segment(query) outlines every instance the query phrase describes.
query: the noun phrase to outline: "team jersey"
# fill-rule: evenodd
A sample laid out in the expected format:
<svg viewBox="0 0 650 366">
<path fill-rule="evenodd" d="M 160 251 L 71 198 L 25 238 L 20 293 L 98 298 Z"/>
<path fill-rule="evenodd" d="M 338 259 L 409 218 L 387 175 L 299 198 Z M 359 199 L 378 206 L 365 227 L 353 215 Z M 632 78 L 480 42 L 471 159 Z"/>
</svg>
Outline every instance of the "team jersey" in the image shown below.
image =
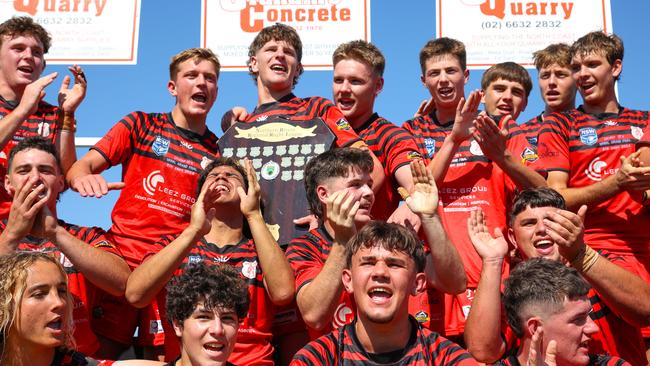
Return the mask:
<svg viewBox="0 0 650 366">
<path fill-rule="evenodd" d="M 99 291 L 93 284 L 86 280 L 84 276 L 66 256 L 62 253 L 57 245 L 45 239 L 34 237 L 27 235 L 17 246 L 17 251 L 33 251 L 44 252 L 58 259 L 63 266 L 68 278 L 68 288 L 73 300 L 74 336 L 78 350 L 86 354 L 94 354 L 99 346 L 97 338 L 91 329 L 92 321 L 90 315 Z M 92 246 L 119 256 L 120 254 L 114 245 L 107 240 L 102 229 L 95 227 L 82 227 L 69 224 L 59 219 L 58 224 L 76 238 Z M 7 221 L 3 219 L 0 223 L 0 233 L 6 229 Z"/>
<path fill-rule="evenodd" d="M 41 136 L 45 138 L 53 144 L 56 144 L 61 128 L 59 120 L 60 109 L 41 100 L 38 106 L 36 112 L 29 116 L 18 128 L 0 152 L 0 177 L 4 177 L 7 173 L 8 163 L 8 158 L 11 150 L 21 141 L 28 137 L 37 136 Z M 8 217 L 12 200 L 4 186 L 4 179 L 0 179 L 0 220 Z M 2 118 L 12 112 L 19 103 L 7 101 L 0 96 L 0 125 L 2 122 Z"/>
<path fill-rule="evenodd" d="M 247 282 L 249 295 L 249 309 L 245 319 L 240 319 L 237 342 L 228 361 L 238 365 L 273 365 L 273 352 L 271 328 L 275 308 L 268 295 L 263 283 L 264 277 L 259 262 L 255 245 L 252 239 L 245 239 L 234 245 L 227 245 L 221 248 L 215 244 L 208 242 L 203 238 L 192 247 L 177 271 L 173 274 L 180 275 L 187 266 L 193 263 L 204 262 L 211 265 L 222 264 L 231 265 L 239 270 L 242 278 Z M 178 343 L 175 337 L 165 337 L 165 355 L 168 360 L 178 356 L 180 351 Z M 166 334 L 175 334 L 166 318 L 165 301 L 160 301 L 162 323 Z M 156 245 L 160 250 L 176 238 L 172 236 L 165 236 Z M 152 252 L 146 256 L 156 254 Z"/>
<path fill-rule="evenodd" d="M 388 177 L 375 195 L 375 200 L 371 212 L 372 218 L 386 221 L 399 204 L 401 198 L 397 192 L 398 184 L 395 177 L 396 171 L 403 166 L 407 165 L 413 160 L 422 158 L 414 139 L 408 132 L 374 113 L 363 125 L 354 130 L 368 146 L 369 150 L 376 156 L 384 168 L 384 173 Z"/>
<path fill-rule="evenodd" d="M 355 322 L 344 326 L 308 344 L 295 355 L 290 365 L 294 366 L 307 365 L 342 365 L 402 365 L 406 366 L 433 365 L 477 365 L 476 361 L 464 350 L 460 346 L 421 326 L 413 318 L 409 318 L 412 330 L 407 344 L 404 349 L 386 353 L 373 354 L 366 351 L 356 335 Z"/>
<path fill-rule="evenodd" d="M 544 120 L 544 126 L 540 134 L 538 149 L 541 163 L 548 172 L 559 171 L 568 174 L 567 187 L 587 187 L 615 174 L 619 170 L 621 156 L 628 156 L 635 151 L 635 144 L 641 139 L 649 119 L 648 113 L 620 107 L 618 114 L 608 113 L 597 115 L 588 114 L 579 109 L 549 115 Z M 648 235 L 643 228 L 650 226 L 650 217 L 644 209 L 639 199 L 624 191 L 600 203 L 589 206 L 585 223 L 585 242 L 595 249 L 604 249 L 615 254 L 649 256 Z"/>
<path fill-rule="evenodd" d="M 622 359 L 618 358 L 618 357 L 601 354 L 593 355 L 595 354 L 589 354 L 589 362 L 586 366 L 631 366 L 631 364 Z M 508 357 L 504 359 L 500 360 L 493 364 L 495 366 L 521 366 L 517 358 L 516 354 Z"/>
<path fill-rule="evenodd" d="M 513 120 L 511 120 L 507 127 L 508 133 L 509 148 L 512 154 L 525 165 L 530 167 L 543 174 L 543 170 L 539 165 L 539 161 L 537 152 L 538 138 L 539 132 L 542 126 L 543 120 L 543 113 L 522 124 L 518 124 Z"/>
<path fill-rule="evenodd" d="M 69 350 L 64 350 L 58 347 L 55 351 L 54 358 L 50 366 L 108 366 L 113 365 L 115 361 L 103 360 L 96 360 L 85 356 L 83 353 L 75 351 Z"/>
<path fill-rule="evenodd" d="M 155 113 L 133 112 L 122 119 L 92 148 L 101 154 L 111 166 L 122 164 L 122 179 L 126 186 L 121 192 L 112 212 L 112 226 L 108 233 L 113 242 L 118 246 L 130 266 L 134 267 L 140 264 L 145 253 L 164 235 L 179 234 L 189 222 L 191 206 L 195 201 L 198 178 L 201 172 L 217 155 L 217 137 L 207 129 L 202 136 L 193 132 L 176 126 L 170 113 Z"/>
<path fill-rule="evenodd" d="M 439 211 L 441 219 L 450 240 L 456 247 L 462 260 L 467 276 L 467 292 L 457 295 L 445 294 L 445 335 L 449 336 L 461 334 L 473 299 L 473 293 L 479 283 L 482 261 L 472 244 L 466 229 L 470 211 L 480 208 L 486 213 L 489 230 L 506 227 L 506 207 L 510 206 L 511 199 L 515 190 L 515 186 L 501 169 L 484 155 L 478 144 L 473 138 L 462 142 L 452 160 L 442 183 L 437 186 L 440 199 Z M 431 160 L 453 128 L 453 121 L 446 124 L 439 123 L 434 112 L 428 115 L 416 118 L 403 123 L 403 127 L 415 137 L 422 154 Z M 503 275 L 507 274 L 509 266 L 507 262 L 504 266 Z M 514 141 L 508 140 L 508 148 Z"/>
<path fill-rule="evenodd" d="M 349 146 L 360 147 L 365 145 L 359 137 L 353 130 L 339 109 L 330 101 L 324 98 L 319 97 L 299 98 L 291 93 L 276 102 L 267 103 L 256 107 L 254 111 L 246 117 L 245 122 L 263 121 L 272 116 L 280 116 L 295 121 L 306 121 L 319 117 L 323 119 L 336 138 L 334 144 L 338 147 L 345 147 Z"/>
<path fill-rule="evenodd" d="M 312 282 L 323 268 L 333 244 L 333 239 L 321 224 L 319 228 L 309 231 L 306 235 L 293 239 L 287 246 L 286 256 L 294 272 L 297 295 L 305 285 Z M 409 296 L 409 311 L 423 326 L 435 329 L 442 328 L 444 309 L 438 292 L 433 289 L 429 289 L 414 296 Z M 315 339 L 354 320 L 356 308 L 353 298 L 347 292 L 343 290 L 340 296 L 334 315 L 330 324 L 321 330 L 317 330 L 307 327 L 311 339 Z"/>
</svg>

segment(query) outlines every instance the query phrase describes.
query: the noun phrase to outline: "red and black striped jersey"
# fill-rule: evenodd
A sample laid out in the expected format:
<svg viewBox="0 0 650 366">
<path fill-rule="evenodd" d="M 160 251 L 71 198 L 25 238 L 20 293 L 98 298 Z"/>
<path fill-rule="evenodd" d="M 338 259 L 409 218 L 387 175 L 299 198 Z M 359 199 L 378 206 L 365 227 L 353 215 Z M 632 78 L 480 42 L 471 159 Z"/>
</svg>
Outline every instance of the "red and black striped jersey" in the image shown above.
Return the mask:
<svg viewBox="0 0 650 366">
<path fill-rule="evenodd" d="M 543 173 L 542 169 L 539 165 L 537 150 L 539 132 L 541 129 L 543 121 L 543 113 L 522 124 L 517 124 L 515 120 L 511 120 L 507 127 L 508 131 L 509 148 L 514 157 L 520 160 L 523 164 Z"/>
<path fill-rule="evenodd" d="M 191 206 L 195 202 L 198 178 L 201 172 L 218 155 L 217 138 L 208 128 L 202 136 L 193 132 L 176 126 L 170 113 L 155 113 L 133 112 L 122 119 L 92 148 L 101 154 L 111 166 L 122 164 L 122 178 L 126 186 L 121 192 L 112 212 L 112 226 L 108 233 L 110 238 L 122 252 L 129 265 L 134 267 L 140 264 L 144 254 L 148 252 L 150 247 L 164 235 L 172 235 L 180 233 L 189 222 Z"/>
<path fill-rule="evenodd" d="M 27 235 L 17 246 L 17 251 L 35 251 L 47 253 L 58 259 L 64 268 L 68 278 L 68 288 L 73 300 L 74 336 L 78 350 L 86 354 L 93 354 L 99 347 L 99 343 L 91 328 L 91 314 L 99 289 L 93 284 L 85 279 L 84 275 L 61 251 L 57 245 L 45 239 Z M 83 227 L 69 224 L 59 219 L 58 224 L 76 238 L 94 247 L 111 253 L 120 257 L 119 252 L 113 244 L 106 239 L 104 229 L 96 227 Z M 7 221 L 3 219 L 0 223 L 0 233 L 6 229 Z"/>
<path fill-rule="evenodd" d="M 84 353 L 71 350 L 65 350 L 58 347 L 55 351 L 54 358 L 50 366 L 108 366 L 113 365 L 115 361 L 107 360 L 96 360 L 89 357 L 86 357 Z"/>
<path fill-rule="evenodd" d="M 11 150 L 21 141 L 28 137 L 37 136 L 42 136 L 55 144 L 60 133 L 61 126 L 58 118 L 60 111 L 58 107 L 49 104 L 41 100 L 35 113 L 27 117 L 8 141 L 4 148 L 0 152 L 0 176 L 3 177 L 7 174 L 8 162 L 8 158 Z M 0 179 L 0 218 L 7 218 L 9 214 L 12 199 L 9 195 L 4 186 L 4 179 Z M 0 96 L 0 123 L 2 123 L 2 118 L 12 112 L 19 103 L 7 101 Z"/>
<path fill-rule="evenodd" d="M 406 366 L 433 365 L 478 365 L 469 353 L 456 344 L 444 338 L 438 334 L 421 326 L 411 317 L 412 332 L 409 341 L 404 349 L 387 353 L 373 354 L 366 351 L 356 335 L 355 323 L 349 324 L 309 343 L 295 355 L 291 363 L 292 366 L 311 365 L 325 366 L 330 365 L 402 365 Z M 390 338 L 391 334 L 386 334 L 382 336 Z"/>
<path fill-rule="evenodd" d="M 395 172 L 403 166 L 407 165 L 413 160 L 422 158 L 414 139 L 408 132 L 374 113 L 363 125 L 354 130 L 368 146 L 370 150 L 378 159 L 384 168 L 385 175 L 389 177 L 375 195 L 375 200 L 371 212 L 374 219 L 387 220 L 398 206 L 401 199 L 397 192 L 398 184 L 395 178 Z"/>
<path fill-rule="evenodd" d="M 589 355 L 590 358 L 587 366 L 631 366 L 631 364 L 624 360 L 617 357 L 602 354 L 594 355 Z M 495 366 L 521 366 L 521 365 L 516 355 L 512 355 L 504 359 L 500 360 L 493 364 Z"/>
<path fill-rule="evenodd" d="M 276 102 L 267 103 L 256 107 L 254 111 L 249 114 L 243 122 L 247 123 L 265 120 L 271 116 L 277 116 L 289 119 L 293 121 L 307 121 L 318 117 L 322 118 L 335 136 L 334 144 L 338 147 L 350 147 L 348 146 L 360 147 L 365 145 L 349 124 L 340 110 L 330 101 L 321 97 L 298 98 L 294 94 L 290 93 Z"/>
<path fill-rule="evenodd" d="M 559 113 L 554 113 L 546 117 L 539 138 L 538 152 L 542 166 L 547 172 L 558 171 L 568 173 L 567 187 L 574 188 L 586 187 L 599 182 L 616 173 L 620 166 L 620 157 L 629 155 L 635 151 L 635 145 L 641 138 L 650 118 L 647 112 L 632 110 L 620 107 L 619 113 L 606 113 L 598 115 L 587 114 L 580 109 Z M 585 223 L 585 241 L 595 249 L 604 249 L 615 254 L 650 254 L 647 234 L 644 229 L 650 225 L 650 216 L 645 213 L 640 197 L 634 197 L 626 190 L 600 203 L 590 205 L 587 214 L 588 218 Z"/>
<path fill-rule="evenodd" d="M 245 319 L 240 319 L 237 342 L 228 361 L 238 365 L 255 365 L 270 366 L 274 365 L 272 352 L 273 353 L 271 326 L 275 312 L 275 308 L 268 295 L 264 286 L 264 277 L 259 262 L 255 245 L 253 240 L 244 238 L 239 243 L 220 247 L 201 238 L 192 248 L 173 275 L 179 276 L 187 266 L 195 263 L 204 262 L 211 265 L 226 264 L 237 268 L 241 276 L 248 284 L 249 300 L 249 309 Z M 181 354 L 176 337 L 165 337 L 165 351 L 166 359 L 172 359 Z M 161 318 L 165 334 L 175 334 L 166 317 L 165 302 L 161 301 L 159 305 L 161 309 Z M 163 248 L 174 240 L 175 236 L 164 236 L 156 245 L 157 249 L 146 255 L 145 259 Z"/>
</svg>

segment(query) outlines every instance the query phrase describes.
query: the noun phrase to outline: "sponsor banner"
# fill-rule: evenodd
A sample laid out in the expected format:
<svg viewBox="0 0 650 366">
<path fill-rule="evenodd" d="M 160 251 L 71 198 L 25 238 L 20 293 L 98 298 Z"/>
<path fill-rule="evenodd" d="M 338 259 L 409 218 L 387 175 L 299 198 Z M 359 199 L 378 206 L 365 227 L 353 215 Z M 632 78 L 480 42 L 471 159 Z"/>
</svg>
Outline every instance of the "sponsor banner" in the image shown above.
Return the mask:
<svg viewBox="0 0 650 366">
<path fill-rule="evenodd" d="M 533 68 L 532 53 L 554 43 L 562 42 L 570 44 L 582 35 L 595 30 L 602 30 L 609 33 L 613 32 L 612 25 L 610 0 L 570 0 L 562 1 L 526 0 L 436 0 L 437 27 L 436 31 L 437 37 L 448 37 L 460 40 L 465 44 L 467 51 L 467 67 L 472 68 L 488 68 L 494 64 L 506 61 L 513 61 L 529 68 Z"/>
<path fill-rule="evenodd" d="M 202 0 L 201 33 L 201 45 L 212 49 L 219 57 L 223 70 L 236 71 L 247 71 L 248 49 L 256 34 L 265 27 L 278 23 L 283 23 L 294 27 L 300 35 L 303 46 L 302 64 L 307 69 L 317 70 L 330 69 L 332 65 L 331 57 L 333 52 L 338 45 L 345 42 L 358 39 L 370 41 L 370 0 Z"/>
<path fill-rule="evenodd" d="M 52 36 L 52 46 L 46 57 L 48 64 L 137 64 L 137 56 L 140 10 L 140 0 L 0 0 L 0 23 L 14 16 L 29 16 L 44 27 Z"/>
</svg>

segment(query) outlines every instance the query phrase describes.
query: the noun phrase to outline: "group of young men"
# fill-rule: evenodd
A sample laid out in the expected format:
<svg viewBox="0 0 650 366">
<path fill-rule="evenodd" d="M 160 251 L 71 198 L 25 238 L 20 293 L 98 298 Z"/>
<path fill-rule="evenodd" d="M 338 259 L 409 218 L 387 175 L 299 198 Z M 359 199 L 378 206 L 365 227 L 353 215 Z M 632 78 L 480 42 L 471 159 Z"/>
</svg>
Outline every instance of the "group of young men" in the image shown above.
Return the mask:
<svg viewBox="0 0 650 366">
<path fill-rule="evenodd" d="M 220 157 L 216 136 L 207 128 L 207 116 L 216 99 L 220 63 L 209 49 L 191 48 L 172 57 L 168 89 L 176 102 L 170 113 L 133 112 L 122 119 L 79 161 L 74 154 L 75 111 L 86 94 L 86 77 L 78 65 L 71 68 L 75 80 L 63 79 L 58 108 L 41 101 L 44 89 L 57 75 L 41 76 L 50 39 L 44 29 L 25 16 L 0 24 L 0 142 L 6 161 L 0 163 L 5 171 L 0 253 L 22 250 L 52 251 L 68 269 L 70 289 L 75 298 L 75 336 L 79 350 L 99 358 L 115 359 L 132 344 L 135 329 L 141 358 L 173 360 L 175 365 L 235 364 L 239 365 L 308 364 L 472 365 L 477 363 L 583 365 L 648 364 L 641 331 L 650 321 L 650 248 L 641 228 L 650 221 L 646 206 L 650 175 L 642 147 L 650 141 L 648 113 L 620 107 L 613 90 L 622 70 L 623 46 L 619 37 L 595 31 L 570 45 L 552 45 L 534 54 L 545 111 L 522 125 L 516 120 L 525 107 L 533 84 L 526 70 L 512 61 L 494 65 L 483 74 L 480 90 L 464 93 L 469 77 L 463 43 L 444 37 L 427 42 L 420 53 L 421 80 L 432 96 L 401 128 L 379 116 L 373 104 L 383 88 L 385 60 L 379 48 L 365 41 L 342 43 L 333 54 L 333 102 L 321 97 L 300 98 L 291 93 L 302 71 L 302 45 L 296 30 L 281 23 L 262 29 L 249 48 L 248 68 L 258 90 L 258 106 L 251 112 L 236 107 L 221 120 L 226 126 L 281 116 L 296 123 L 320 117 L 335 135 L 334 147 L 306 163 L 304 177 L 307 202 L 318 226 L 287 243 L 277 243 L 261 215 L 261 189 L 251 161 Z M 113 189 L 121 189 L 109 230 L 77 227 L 56 218 L 57 197 L 67 186 L 83 196 L 101 197 Z M 247 286 L 248 306 L 235 282 L 231 290 L 197 278 L 211 267 L 232 266 Z M 115 165 L 122 165 L 122 182 L 106 182 L 100 173 Z M 176 276 L 195 284 L 194 288 L 175 283 L 167 292 L 166 285 Z M 576 91 L 581 93 L 584 104 L 575 109 Z M 175 302 L 186 293 L 183 311 Z"/>
</svg>

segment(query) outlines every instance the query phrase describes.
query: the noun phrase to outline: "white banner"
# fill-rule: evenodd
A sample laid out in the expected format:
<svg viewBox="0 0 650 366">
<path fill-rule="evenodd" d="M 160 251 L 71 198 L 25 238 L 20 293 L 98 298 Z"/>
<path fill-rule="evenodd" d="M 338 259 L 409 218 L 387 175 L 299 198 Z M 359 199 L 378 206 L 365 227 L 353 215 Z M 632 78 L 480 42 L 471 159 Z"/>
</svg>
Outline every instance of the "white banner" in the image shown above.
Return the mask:
<svg viewBox="0 0 650 366">
<path fill-rule="evenodd" d="M 50 33 L 52 37 L 52 46 L 45 58 L 49 64 L 137 64 L 137 55 L 140 12 L 140 0 L 0 0 L 0 23 L 14 16 L 30 16 Z"/>
<path fill-rule="evenodd" d="M 201 45 L 212 49 L 219 57 L 223 70 L 234 71 L 247 70 L 248 48 L 253 39 L 261 29 L 279 22 L 294 27 L 300 35 L 303 46 L 303 54 L 302 63 L 305 68 L 315 70 L 330 69 L 332 65 L 331 57 L 333 52 L 338 45 L 345 42 L 358 39 L 370 41 L 370 0 L 202 0 Z"/>
<path fill-rule="evenodd" d="M 486 68 L 496 63 L 507 61 L 513 61 L 529 68 L 533 68 L 532 57 L 533 52 L 544 48 L 550 44 L 562 42 L 570 44 L 578 38 L 591 31 L 602 30 L 609 33 L 613 32 L 612 26 L 610 0 L 570 0 L 566 1 L 516 0 L 436 0 L 436 12 L 438 19 L 436 33 L 438 37 L 450 37 L 464 42 L 467 50 L 467 67 L 472 68 Z"/>
</svg>

